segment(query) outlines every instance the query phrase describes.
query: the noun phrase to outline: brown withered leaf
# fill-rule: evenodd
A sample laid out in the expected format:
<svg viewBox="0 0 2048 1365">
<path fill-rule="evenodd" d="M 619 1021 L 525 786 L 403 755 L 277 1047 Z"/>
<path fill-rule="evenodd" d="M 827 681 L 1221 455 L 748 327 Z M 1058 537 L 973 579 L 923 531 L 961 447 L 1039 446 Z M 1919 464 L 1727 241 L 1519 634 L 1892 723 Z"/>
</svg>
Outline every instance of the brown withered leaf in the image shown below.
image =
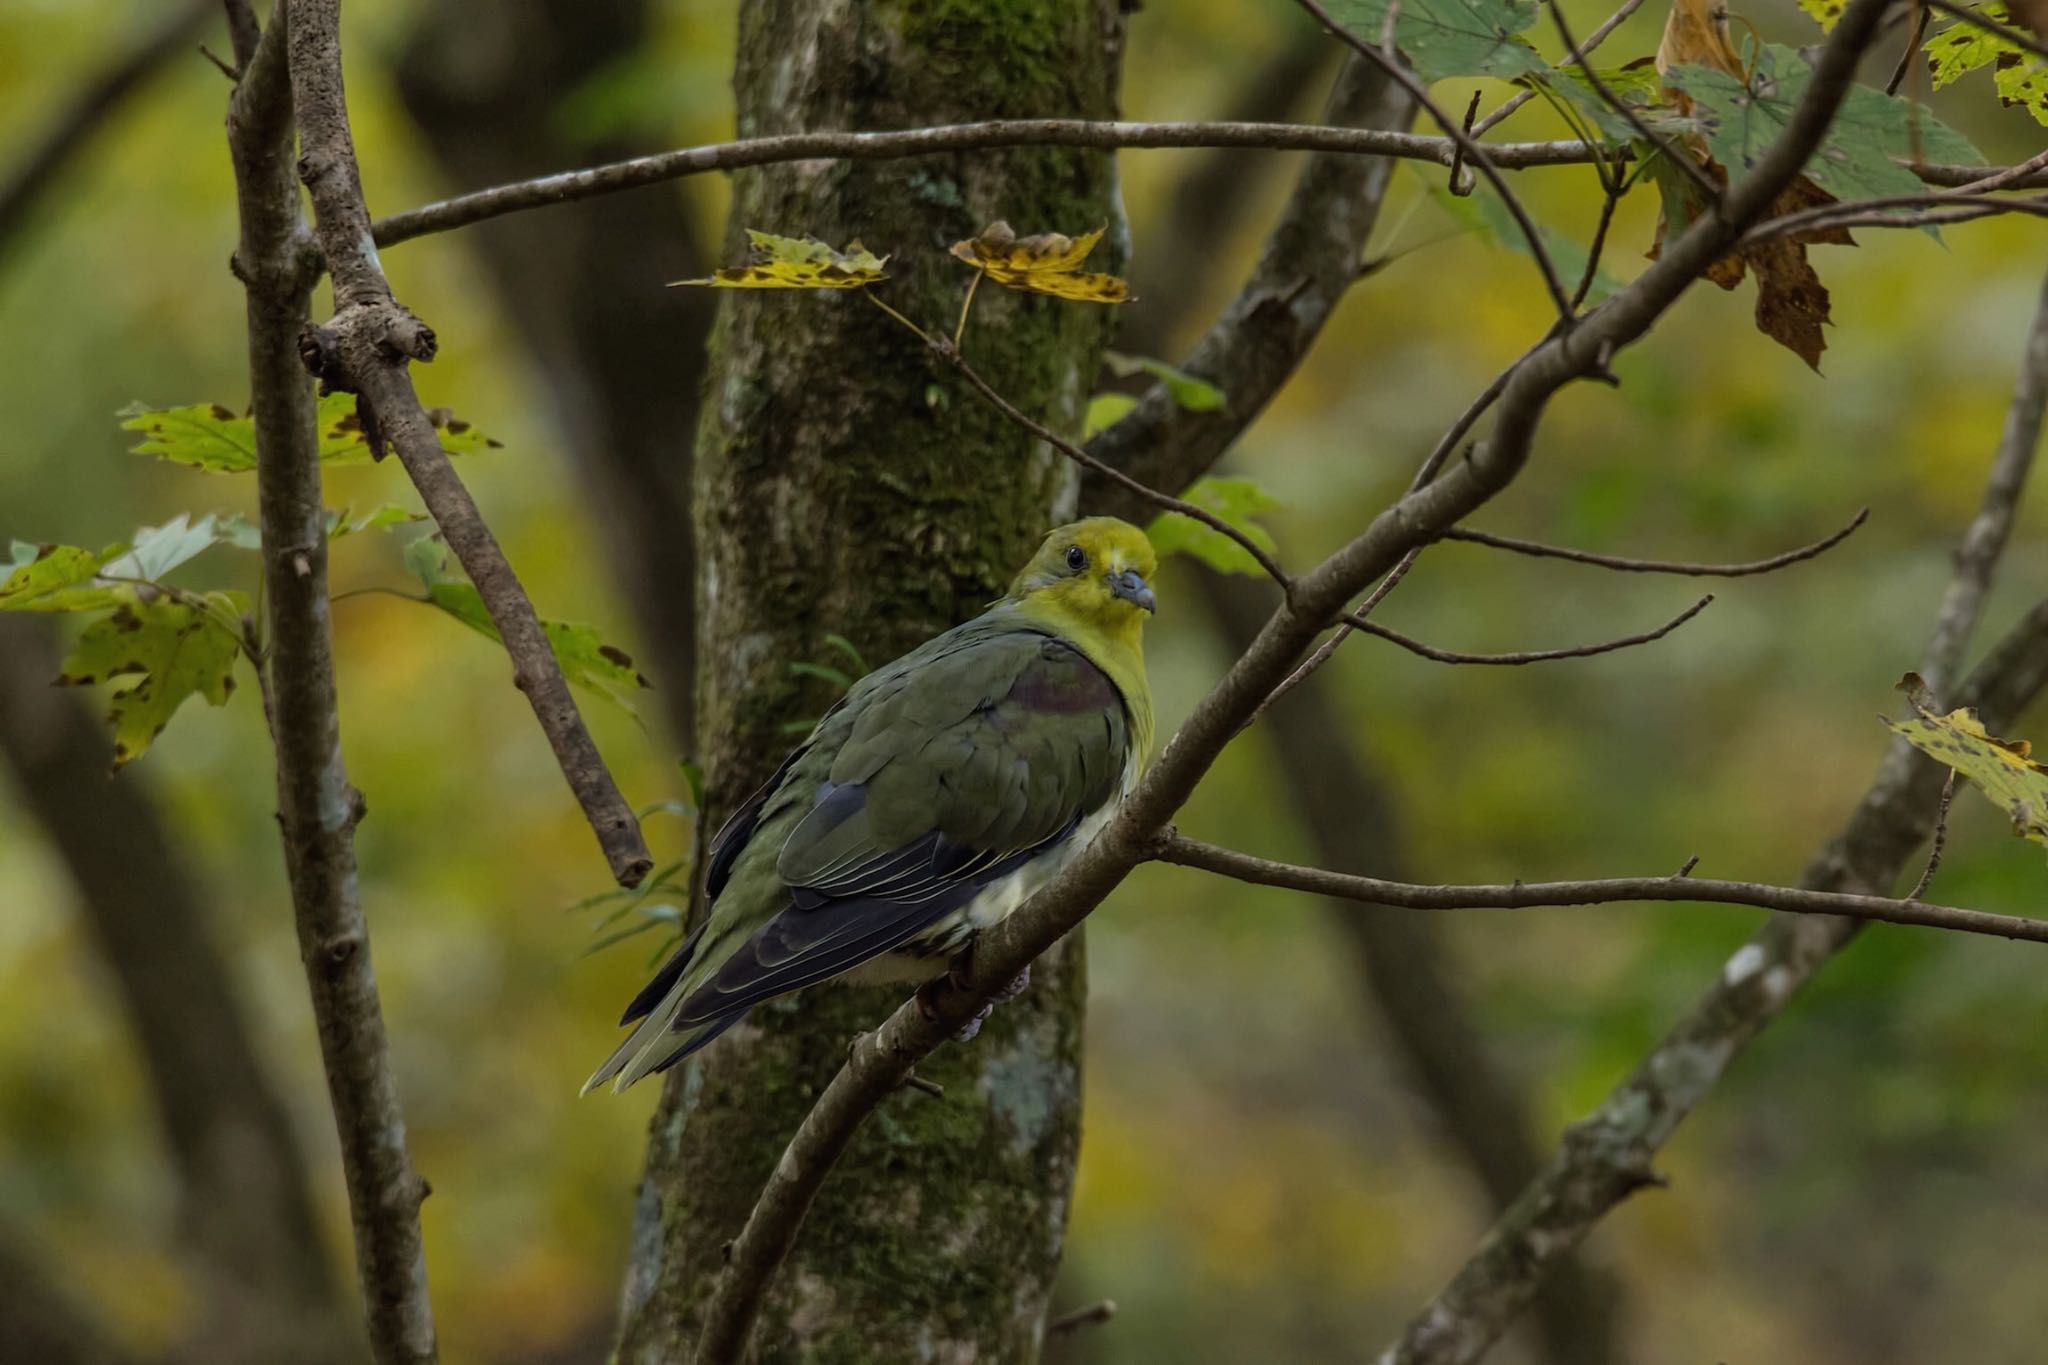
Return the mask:
<svg viewBox="0 0 2048 1365">
<path fill-rule="evenodd" d="M 1759 331 L 1800 356 L 1816 373 L 1826 345 L 1823 327 L 1830 322 L 1830 296 L 1807 257 L 1808 244 L 1855 245 L 1846 228 L 1824 227 L 1813 232 L 1768 240 L 1714 261 L 1702 274 L 1724 290 L 1734 290 L 1747 275 L 1753 275 L 1759 288 L 1754 320 Z M 1704 65 L 1741 78 L 1747 75 L 1730 39 L 1727 10 L 1720 0 L 1674 0 L 1655 60 L 1660 74 L 1685 65 Z M 1660 161 L 1651 171 L 1663 201 L 1649 257 L 1657 259 L 1668 232 L 1685 230 L 1706 206 L 1699 186 L 1679 168 Z M 1775 200 L 1767 219 L 1836 203 L 1835 197 L 1802 175 Z M 1690 135 L 1673 143 L 1674 153 L 1692 156 L 1718 185 L 1727 186 L 1727 170 L 1709 157 L 1704 138 Z M 1666 85 L 1665 95 L 1683 114 L 1692 112 L 1693 102 L 1684 90 Z"/>
<path fill-rule="evenodd" d="M 1703 272 L 1705 278 L 1727 291 L 1735 289 L 1747 275 L 1753 275 L 1759 288 L 1754 320 L 1759 331 L 1793 351 L 1817 372 L 1826 343 L 1822 327 L 1830 322 L 1830 296 L 1808 259 L 1806 247 L 1813 243 L 1855 245 L 1846 229 L 1827 227 L 1812 232 L 1767 240 L 1716 260 Z M 1678 209 L 1681 231 L 1703 207 L 1698 186 L 1673 167 L 1652 174 L 1663 194 L 1665 206 L 1649 256 L 1654 260 L 1660 253 L 1674 209 Z M 1832 195 L 1801 176 L 1772 204 L 1771 218 L 1837 202 Z M 1705 168 L 1716 181 L 1725 184 L 1725 169 L 1708 161 Z"/>
</svg>

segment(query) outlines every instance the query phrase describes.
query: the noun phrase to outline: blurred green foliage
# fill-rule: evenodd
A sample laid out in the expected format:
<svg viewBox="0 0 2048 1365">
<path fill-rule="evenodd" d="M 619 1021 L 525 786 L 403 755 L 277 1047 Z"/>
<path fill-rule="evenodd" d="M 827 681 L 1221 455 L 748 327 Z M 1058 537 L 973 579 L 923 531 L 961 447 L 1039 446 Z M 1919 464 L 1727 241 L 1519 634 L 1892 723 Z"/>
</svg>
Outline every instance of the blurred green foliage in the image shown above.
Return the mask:
<svg viewBox="0 0 2048 1365">
<path fill-rule="evenodd" d="M 2014 218 L 1818 251 L 1836 318 L 1823 379 L 1752 331 L 1749 295 L 1697 289 L 1651 340 L 1616 359 L 1621 388 L 1575 387 L 1553 405 L 1532 470 L 1480 520 L 1489 528 L 1598 549 L 1696 559 L 1757 557 L 1818 536 L 1870 503 L 1872 523 L 1819 562 L 1730 585 L 1702 618 L 1651 648 L 1534 670 L 1448 669 L 1357 639 L 1329 666 L 1359 748 L 1393 783 L 1419 876 L 1475 880 L 1669 871 L 1697 852 L 1705 874 L 1790 880 L 1875 770 L 1892 683 L 1915 661 L 1958 529 L 1974 507 L 2044 258 L 2039 222 Z M 601 1341 L 616 1299 L 650 1090 L 577 1103 L 574 1093 L 646 963 L 638 944 L 586 956 L 597 915 L 560 913 L 603 884 L 591 841 L 499 653 L 413 607 L 366 593 L 335 605 L 344 742 L 371 813 L 359 836 L 366 905 L 418 1163 L 434 1186 L 424 1225 L 448 1358 L 515 1362 Z M 1068 1252 L 1072 1301 L 1114 1296 L 1124 1311 L 1068 1349 L 1099 1362 L 1357 1359 L 1379 1343 L 1465 1255 L 1487 1220 L 1480 1199 L 1378 1049 L 1321 913 L 1297 896 L 1148 867 L 1094 921 L 1086 1145 Z M 1666 1155 L 1672 1190 L 1638 1196 L 1592 1244 L 1624 1279 L 1632 1359 L 1837 1362 L 2034 1360 L 2048 1195 L 2048 978 L 2028 947 L 1884 928 L 1870 932 L 1745 1060 Z M 128 457 L 116 411 L 246 392 L 220 76 L 195 55 L 180 60 L 108 129 L 0 265 L 0 537 L 104 545 L 181 510 L 250 511 L 251 488 Z M 131 1044 L 56 863 L 16 809 L 0 809 L 0 1206 L 134 1342 L 172 1337 L 192 1300 L 169 1248 L 171 1198 Z M 1400 176 L 1375 250 L 1405 253 L 1359 285 L 1306 367 L 1230 460 L 1282 504 L 1259 515 L 1295 565 L 1340 544 L 1399 489 L 1447 421 L 1551 320 L 1530 264 L 1441 213 L 1426 184 Z M 1587 1109 L 1687 1004 L 1758 918 L 1742 910 L 1664 907 L 1468 913 L 1450 924 L 1492 1044 L 1536 1094 L 1546 1137 Z M 505 443 L 464 471 L 543 612 L 627 633 L 585 504 L 556 449 L 547 392 L 457 235 L 387 252 L 395 287 L 443 339 L 421 387 Z M 203 876 L 317 1175 L 340 1268 L 348 1225 L 276 849 L 267 746 L 253 705 L 187 712 L 141 764 Z M 1381 618 L 1446 647 L 1491 651 L 1593 639 L 1665 618 L 1688 587 L 1446 544 L 1427 553 Z M 1135 117 L 1211 117 L 1304 22 L 1288 6 L 1192 0 L 1134 14 L 1124 103 Z M 726 136 L 730 14 L 670 3 L 648 52 L 581 92 L 573 117 L 603 125 L 653 116 L 678 144 Z M 0 8 L 0 129 L 22 147 L 140 0 L 45 0 Z M 410 21 L 404 4 L 351 5 L 350 81 L 371 206 L 388 212 L 460 187 L 435 184 L 383 74 Z M 1307 857 L 1256 731 L 1222 760 L 1180 823 L 1275 856 Z M 2041 904 L 2042 866 L 1982 803 L 1957 803 L 1939 897 L 2020 912 Z M 1164 723 L 1182 714 L 1223 666 L 1178 561 L 1162 583 L 1152 671 Z M 1206 245 L 1218 267 L 1181 283 L 1206 319 L 1248 266 L 1294 159 L 1277 156 L 1241 190 L 1260 205 Z M 591 707 L 590 723 L 633 801 L 689 797 L 677 754 L 625 715 Z M 1997 164 L 2038 151 L 2036 126 L 1963 88 L 1931 106 Z M 1168 194 L 1193 152 L 1135 152 L 1121 162 L 1136 251 L 1167 230 Z M 1516 181 L 1545 225 L 1583 243 L 1599 206 L 1593 170 L 1522 172 Z M 1998 630 L 2045 580 L 2037 487 L 1988 615 Z M 380 535 L 336 546 L 336 591 L 407 585 Z M 390 464 L 331 470 L 330 506 L 416 505 Z M 1621 204 L 1606 265 L 1626 279 L 1651 239 L 1655 203 L 1638 193 Z M 1653 49 L 1661 17 L 1649 6 L 1602 51 L 1613 65 Z M 713 234 L 726 191 L 707 177 L 667 189 Z M 1810 42 L 1808 23 L 1785 2 L 1749 13 L 1767 37 Z M 649 824 L 664 862 L 688 856 L 686 821 Z M 1503 131 L 1553 137 L 1563 124 L 1539 103 Z M 253 588 L 248 561 L 220 565 L 223 587 Z M 1462 109 L 1474 82 L 1438 92 Z"/>
</svg>

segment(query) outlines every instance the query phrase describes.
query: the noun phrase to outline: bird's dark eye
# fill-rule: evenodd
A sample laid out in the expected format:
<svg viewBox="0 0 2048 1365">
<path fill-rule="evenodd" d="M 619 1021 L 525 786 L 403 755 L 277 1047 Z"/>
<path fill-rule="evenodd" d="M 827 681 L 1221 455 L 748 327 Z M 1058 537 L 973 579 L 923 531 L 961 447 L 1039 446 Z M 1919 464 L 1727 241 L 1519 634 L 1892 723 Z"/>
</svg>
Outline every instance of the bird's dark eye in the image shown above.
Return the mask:
<svg viewBox="0 0 2048 1365">
<path fill-rule="evenodd" d="M 1069 569 L 1074 572 L 1079 572 L 1087 567 L 1087 555 L 1080 546 L 1076 545 L 1068 548 L 1066 554 L 1066 563 Z"/>
</svg>

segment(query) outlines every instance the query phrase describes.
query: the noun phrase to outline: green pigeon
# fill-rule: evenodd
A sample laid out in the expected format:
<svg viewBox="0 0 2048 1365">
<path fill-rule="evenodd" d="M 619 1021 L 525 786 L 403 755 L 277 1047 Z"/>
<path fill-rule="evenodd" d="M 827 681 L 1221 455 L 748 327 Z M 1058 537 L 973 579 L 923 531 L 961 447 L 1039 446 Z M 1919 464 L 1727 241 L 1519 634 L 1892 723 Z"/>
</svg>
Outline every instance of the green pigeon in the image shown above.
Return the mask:
<svg viewBox="0 0 2048 1365">
<path fill-rule="evenodd" d="M 1007 917 L 1094 837 L 1135 784 L 1153 739 L 1154 717 L 1141 651 L 1143 619 L 1154 609 L 1155 554 L 1142 531 L 1115 518 L 1091 518 L 1053 530 L 994 606 L 858 681 L 717 834 L 708 853 L 709 916 L 626 1009 L 620 1024 L 638 1024 L 583 1088 L 615 1078 L 615 1090 L 667 1068 L 712 1041 L 760 1002 L 836 977 L 863 984 L 936 980 L 977 931 Z"/>
</svg>

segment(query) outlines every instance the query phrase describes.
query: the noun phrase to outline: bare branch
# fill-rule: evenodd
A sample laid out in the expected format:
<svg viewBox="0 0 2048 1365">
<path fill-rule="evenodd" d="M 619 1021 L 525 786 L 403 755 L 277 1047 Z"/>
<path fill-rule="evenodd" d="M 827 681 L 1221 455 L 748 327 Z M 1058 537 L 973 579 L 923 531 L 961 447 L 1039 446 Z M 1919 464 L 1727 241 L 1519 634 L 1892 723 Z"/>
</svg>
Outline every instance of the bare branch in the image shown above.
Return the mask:
<svg viewBox="0 0 2048 1365">
<path fill-rule="evenodd" d="M 1419 107 L 1428 113 L 1454 144 L 1454 160 L 1467 159 L 1498 193 L 1526 241 L 1530 255 L 1544 279 L 1560 318 L 1567 320 L 1574 316 L 1570 301 L 1541 234 L 1533 220 L 1486 149 L 1434 101 L 1424 86 L 1396 57 L 1356 35 L 1335 20 L 1317 0 L 1295 0 L 1340 40 L 1377 66 L 1406 91 Z M 1397 11 L 1390 8 L 1387 21 L 1391 29 Z"/>
<path fill-rule="evenodd" d="M 714 171 L 806 160 L 878 160 L 1023 146 L 1062 146 L 1101 149 L 1239 148 L 1389 157 L 1451 165 L 1458 147 L 1452 139 L 1380 129 L 1255 122 L 1113 122 L 1072 119 L 993 120 L 885 132 L 809 132 L 702 145 L 509 183 L 421 206 L 376 221 L 371 227 L 376 245 L 384 247 L 511 213 L 591 198 Z M 1503 170 L 1595 163 L 1596 150 L 1577 138 L 1564 140 L 1484 144 L 1490 161 Z M 1961 186 L 1986 176 L 1987 167 L 1924 164 L 1909 167 L 1930 185 Z M 2048 172 L 2036 170 L 2014 188 L 2048 188 Z M 1625 148 L 1600 152 L 1611 160 L 1627 156 Z"/>
<path fill-rule="evenodd" d="M 1568 332 L 1543 343 L 1508 383 L 1496 432 L 1481 450 L 1382 512 L 1365 532 L 1294 583 L 1287 600 L 1186 721 L 1099 836 L 1013 915 L 982 932 L 962 973 L 928 988 L 859 1042 L 791 1140 L 733 1246 L 732 1260 L 705 1306 L 696 1365 L 725 1365 L 740 1358 L 766 1286 L 786 1255 L 818 1190 L 858 1126 L 915 1065 L 996 997 L 1032 959 L 1087 917 L 1152 849 L 1159 834 L 1260 701 L 1284 678 L 1316 635 L 1356 592 L 1504 488 L 1524 465 L 1547 400 L 1565 383 L 1604 368 L 1614 350 L 1639 338 L 1779 195 L 1822 141 L 1889 0 L 1851 0 L 1825 45 L 1786 128 L 1750 171 L 1728 189 L 1719 213 L 1701 216 L 1638 278 Z"/>
<path fill-rule="evenodd" d="M 1712 987 L 1593 1115 L 1569 1131 L 1545 1170 L 1494 1228 L 1476 1252 L 1380 1358 L 1382 1365 L 1473 1365 L 1528 1303 L 1549 1262 L 1577 1245 L 1613 1207 L 1641 1187 L 1653 1157 L 1739 1054 L 1861 928 L 1855 920 L 1778 916 L 1733 955 Z M 1966 532 L 1919 669 L 1937 691 L 1946 690 L 1979 615 L 2010 530 L 2048 408 L 2048 281 L 2044 284 L 2004 430 L 1979 512 Z M 1856 812 L 1808 868 L 1802 883 L 1813 890 L 1875 893 L 1893 882 L 1928 829 L 1944 770 L 1902 741 L 1894 741 Z M 1979 708 L 1989 725 L 2002 726 L 2048 683 L 2048 601 L 2043 601 L 2014 627 L 1950 700 Z"/>
<path fill-rule="evenodd" d="M 1589 645 L 1544 650 L 1488 654 L 1464 653 L 1439 649 L 1350 612 L 1340 619 L 1352 629 L 1386 640 L 1422 657 L 1446 664 L 1512 666 L 1601 655 L 1656 641 L 1671 633 L 1705 609 L 1715 599 L 1709 593 L 1662 625 L 1650 631 Z"/>
<path fill-rule="evenodd" d="M 1052 1320 L 1046 1324 L 1045 1333 L 1049 1338 L 1071 1334 L 1083 1328 L 1108 1323 L 1117 1315 L 1118 1307 L 1114 1300 L 1105 1299 L 1098 1302 L 1070 1312 Z"/>
<path fill-rule="evenodd" d="M 1738 563 L 1701 563 L 1658 560 L 1611 555 L 1549 545 L 1462 527 L 1449 529 L 1441 539 L 1482 545 L 1533 557 L 1560 559 L 1625 572 L 1733 578 L 1765 574 L 1818 557 L 1842 542 L 1868 520 L 1869 508 L 1861 508 L 1847 525 L 1819 541 L 1763 559 Z"/>
<path fill-rule="evenodd" d="M 2012 212 L 2048 218 L 2048 196 L 2012 198 L 1961 190 L 1925 195 L 1898 196 L 1826 205 L 1766 221 L 1747 233 L 1739 245 L 1747 246 L 1764 241 L 1806 234 L 1821 228 L 1917 228 L 1935 224 L 1968 221 Z"/>
<path fill-rule="evenodd" d="M 1918 901 L 1923 898 L 1940 866 L 1945 849 L 1947 832 L 1947 821 L 1957 781 L 1957 772 L 1951 769 L 1944 783 L 1930 845 L 1929 855 L 1923 871 L 1914 888 L 1905 899 Z"/>
<path fill-rule="evenodd" d="M 1243 881 L 1362 902 L 1421 910 L 1514 909 L 1636 902 L 1694 902 L 1738 905 L 1805 915 L 1823 915 L 1919 926 L 2048 944 L 2048 921 L 1902 899 L 1692 877 L 1648 877 L 1549 882 L 1515 882 L 1503 885 L 1428 885 L 1389 881 L 1278 862 L 1169 834 L 1159 841 L 1153 858 Z"/>
<path fill-rule="evenodd" d="M 271 680 L 275 711 L 279 814 L 300 947 L 316 1020 L 354 1226 L 357 1266 L 373 1351 L 383 1365 L 425 1365 L 437 1357 L 417 1212 L 426 1187 L 411 1165 L 358 892 L 353 833 L 363 811 L 362 798 L 348 783 L 340 747 L 329 619 L 325 532 L 314 396 L 295 353 L 310 298 L 294 261 L 302 231 L 292 152 L 292 102 L 286 62 L 283 1 L 246 63 L 227 118 L 242 229 L 235 259 L 246 290 L 263 566 L 272 627 Z"/>
<path fill-rule="evenodd" d="M 1224 394 L 1223 407 L 1206 413 L 1183 410 L 1163 384 L 1153 386 L 1136 408 L 1085 443 L 1091 454 L 1143 482 L 1171 490 L 1183 489 L 1211 467 L 1261 413 L 1295 371 L 1359 275 L 1359 262 L 1377 223 L 1394 168 L 1391 160 L 1325 152 L 1306 161 L 1246 283 L 1179 365 L 1185 372 L 1217 382 Z M 1348 55 L 1329 96 L 1324 121 L 1389 131 L 1404 129 L 1415 106 L 1376 66 Z M 1105 479 L 1084 479 L 1080 505 L 1089 510 L 1132 516 L 1142 505 Z"/>
<path fill-rule="evenodd" d="M 334 280 L 336 316 L 300 339 L 301 358 L 330 388 L 356 392 L 374 453 L 388 438 L 451 549 L 477 589 L 513 663 L 515 685 L 525 694 L 618 882 L 636 886 L 653 865 L 638 823 L 591 739 L 529 598 L 441 445 L 412 385 L 407 360 L 431 360 L 438 346 L 433 331 L 396 301 L 370 244 L 370 220 L 365 207 L 342 85 L 338 0 L 291 0 L 290 73 L 303 142 L 299 170 L 312 198 L 320 240 Z"/>
<path fill-rule="evenodd" d="M 17 166 L 0 185 L 0 252 L 13 242 L 30 217 L 31 209 L 63 170 L 107 120 L 169 56 L 191 38 L 204 16 L 212 11 L 212 0 L 182 0 L 103 69 L 91 75 L 34 141 Z"/>
</svg>

